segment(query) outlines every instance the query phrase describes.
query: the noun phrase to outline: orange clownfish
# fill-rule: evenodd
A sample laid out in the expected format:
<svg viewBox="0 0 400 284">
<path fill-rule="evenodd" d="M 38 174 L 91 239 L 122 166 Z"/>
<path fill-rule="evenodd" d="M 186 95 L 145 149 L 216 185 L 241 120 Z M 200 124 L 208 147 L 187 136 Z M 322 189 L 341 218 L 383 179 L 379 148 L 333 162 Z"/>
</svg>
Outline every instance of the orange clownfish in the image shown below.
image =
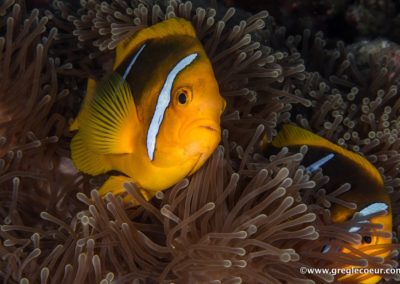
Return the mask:
<svg viewBox="0 0 400 284">
<path fill-rule="evenodd" d="M 353 202 L 357 204 L 357 209 L 350 209 L 334 203 L 331 208 L 331 214 L 333 223 L 339 223 L 352 219 L 357 212 L 359 216 L 368 216 L 375 213 L 382 212 L 387 212 L 387 214 L 381 214 L 373 216 L 367 220 L 371 223 L 380 224 L 384 227 L 375 231 L 385 232 L 391 235 L 392 229 L 392 216 L 390 199 L 384 188 L 384 182 L 380 173 L 370 162 L 360 155 L 345 149 L 307 130 L 287 123 L 272 141 L 272 146 L 279 148 L 286 147 L 290 148 L 297 147 L 304 145 L 308 145 L 308 151 L 302 162 L 307 165 L 306 172 L 312 173 L 322 167 L 325 175 L 331 177 L 327 188 L 335 189 L 347 182 L 351 184 L 351 189 L 338 197 L 348 202 Z M 373 234 L 362 236 L 362 243 L 358 245 L 351 245 L 355 248 L 360 250 L 364 253 L 385 258 L 390 254 L 390 249 L 385 249 L 384 246 L 378 247 L 377 245 L 390 245 L 393 239 L 377 236 Z M 381 279 L 381 275 L 372 275 L 374 274 L 362 275 L 355 274 L 339 276 L 337 280 L 344 283 L 376 283 Z M 351 227 L 348 232 L 357 233 L 362 228 L 358 227 Z M 323 249 L 324 253 L 328 252 L 330 248 L 327 244 Z M 342 253 L 353 254 L 347 249 L 342 249 Z"/>
<path fill-rule="evenodd" d="M 124 192 L 123 183 L 134 182 L 143 189 L 142 193 L 147 200 L 158 191 L 167 189 L 185 177 L 197 171 L 211 155 L 221 140 L 220 117 L 225 107 L 225 100 L 221 97 L 216 79 L 210 62 L 190 22 L 179 18 L 173 18 L 141 30 L 132 37 L 118 45 L 112 74 L 100 82 L 89 79 L 85 98 L 80 112 L 69 129 L 78 130 L 71 143 L 72 160 L 79 170 L 92 175 L 96 175 L 116 170 L 122 174 L 111 176 L 100 189 L 101 195 L 108 192 L 117 193 Z"/>
</svg>

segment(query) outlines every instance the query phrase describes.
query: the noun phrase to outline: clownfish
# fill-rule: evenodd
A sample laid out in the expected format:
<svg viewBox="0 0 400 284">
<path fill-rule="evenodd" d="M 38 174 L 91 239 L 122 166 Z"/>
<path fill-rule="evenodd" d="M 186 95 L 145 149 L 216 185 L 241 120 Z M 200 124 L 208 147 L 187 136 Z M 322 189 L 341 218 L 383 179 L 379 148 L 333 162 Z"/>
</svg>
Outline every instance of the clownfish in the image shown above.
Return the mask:
<svg viewBox="0 0 400 284">
<path fill-rule="evenodd" d="M 360 155 L 339 146 L 309 131 L 291 124 L 286 124 L 278 134 L 271 142 L 272 146 L 276 148 L 288 147 L 289 148 L 298 148 L 304 145 L 308 145 L 308 151 L 302 162 L 306 165 L 306 172 L 311 173 L 321 168 L 323 169 L 324 174 L 330 177 L 330 179 L 327 190 L 332 190 L 337 188 L 347 182 L 351 184 L 351 189 L 338 197 L 348 202 L 356 203 L 358 209 L 351 209 L 334 203 L 331 208 L 331 217 L 333 223 L 340 223 L 354 218 L 356 213 L 358 217 L 367 216 L 380 212 L 388 212 L 384 214 L 375 215 L 368 219 L 369 223 L 380 224 L 384 227 L 375 231 L 387 232 L 391 236 L 392 228 L 392 215 L 390 199 L 384 188 L 384 181 L 380 173 L 370 162 Z M 362 251 L 367 254 L 384 258 L 390 254 L 390 250 L 375 245 L 391 245 L 392 239 L 371 234 L 362 236 L 362 243 L 357 245 L 351 246 Z M 380 275 L 367 274 L 369 275 L 359 275 L 340 275 L 337 280 L 344 283 L 376 283 L 381 279 Z M 356 226 L 348 229 L 349 232 L 355 233 L 359 232 L 361 228 Z M 327 253 L 331 249 L 329 245 L 325 245 L 322 250 L 323 253 Z M 342 252 L 348 254 L 353 254 L 347 249 L 343 248 Z M 262 142 L 265 147 L 265 136 Z"/>
<path fill-rule="evenodd" d="M 142 30 L 117 46 L 115 60 L 112 74 L 99 82 L 89 79 L 85 98 L 78 116 L 70 126 L 70 130 L 78 130 L 71 142 L 71 154 L 73 162 L 80 171 L 92 175 L 116 171 L 122 174 L 110 176 L 100 189 L 101 196 L 110 191 L 115 194 L 124 192 L 123 183 L 134 182 L 142 189 L 142 193 L 148 201 L 158 191 L 164 190 L 197 171 L 211 155 L 219 143 L 221 135 L 220 117 L 225 108 L 226 102 L 221 96 L 211 63 L 190 22 L 179 18 L 172 18 Z"/>
</svg>

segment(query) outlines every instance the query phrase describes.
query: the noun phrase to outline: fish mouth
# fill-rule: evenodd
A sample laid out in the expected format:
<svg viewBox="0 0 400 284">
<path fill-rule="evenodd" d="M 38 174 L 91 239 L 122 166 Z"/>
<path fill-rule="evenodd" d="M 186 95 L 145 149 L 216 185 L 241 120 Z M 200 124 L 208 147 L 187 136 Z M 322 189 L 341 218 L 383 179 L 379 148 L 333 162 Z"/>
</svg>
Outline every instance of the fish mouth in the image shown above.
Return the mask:
<svg viewBox="0 0 400 284">
<path fill-rule="evenodd" d="M 215 132 L 219 132 L 218 128 L 217 130 L 216 127 L 209 125 L 200 125 L 199 128 L 207 129 L 207 130 Z"/>
<path fill-rule="evenodd" d="M 207 132 L 213 135 L 217 135 L 221 132 L 220 129 L 220 122 L 219 120 L 209 119 L 198 119 L 194 120 L 189 120 L 185 122 L 184 123 L 180 128 L 180 132 L 179 132 L 182 137 L 184 137 L 188 135 L 191 136 L 191 133 L 199 132 L 204 134 Z"/>
</svg>

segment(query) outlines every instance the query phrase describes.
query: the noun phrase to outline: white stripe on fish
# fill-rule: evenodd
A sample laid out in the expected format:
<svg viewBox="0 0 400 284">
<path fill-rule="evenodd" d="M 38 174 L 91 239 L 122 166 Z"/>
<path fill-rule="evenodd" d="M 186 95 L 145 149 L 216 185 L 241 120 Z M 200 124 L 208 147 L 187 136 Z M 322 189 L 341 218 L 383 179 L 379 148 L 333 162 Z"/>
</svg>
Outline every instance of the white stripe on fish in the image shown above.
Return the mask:
<svg viewBox="0 0 400 284">
<path fill-rule="evenodd" d="M 170 102 L 171 98 L 171 93 L 173 84 L 176 77 L 182 70 L 193 62 L 198 55 L 196 52 L 185 57 L 179 61 L 169 73 L 158 97 L 156 105 L 154 114 L 149 127 L 147 135 L 147 148 L 148 156 L 152 161 L 154 158 L 154 154 L 156 143 L 156 138 L 158 134 L 160 126 L 163 120 L 165 112 Z"/>
<path fill-rule="evenodd" d="M 357 213 L 361 216 L 366 216 L 383 211 L 387 210 L 388 209 L 388 205 L 384 203 L 374 203 L 365 207 L 359 212 Z M 347 231 L 351 233 L 357 233 L 362 228 L 358 226 L 353 226 Z M 324 245 L 322 248 L 321 252 L 325 254 L 326 253 L 327 253 L 331 250 L 331 246 L 329 245 Z M 365 224 L 370 222 L 367 220 L 361 220 L 357 223 Z M 338 250 L 339 249 L 335 250 L 338 251 Z"/>
<path fill-rule="evenodd" d="M 331 153 L 329 154 L 317 161 L 312 164 L 305 169 L 306 173 L 311 173 L 317 170 L 322 166 L 325 164 L 335 156 L 333 153 Z"/>
<path fill-rule="evenodd" d="M 388 205 L 384 203 L 374 203 L 365 207 L 360 211 L 357 213 L 361 216 L 365 216 L 384 211 L 388 209 Z M 355 227 L 351 227 L 348 231 L 352 233 L 358 232 L 361 228 L 357 226 L 353 226 Z M 363 220 L 358 223 L 368 223 L 368 221 L 367 220 Z"/>
<path fill-rule="evenodd" d="M 123 78 L 125 81 L 132 68 L 137 59 L 143 50 L 145 48 L 146 44 L 143 44 L 136 53 L 133 57 L 133 58 L 126 69 L 123 76 Z"/>
</svg>

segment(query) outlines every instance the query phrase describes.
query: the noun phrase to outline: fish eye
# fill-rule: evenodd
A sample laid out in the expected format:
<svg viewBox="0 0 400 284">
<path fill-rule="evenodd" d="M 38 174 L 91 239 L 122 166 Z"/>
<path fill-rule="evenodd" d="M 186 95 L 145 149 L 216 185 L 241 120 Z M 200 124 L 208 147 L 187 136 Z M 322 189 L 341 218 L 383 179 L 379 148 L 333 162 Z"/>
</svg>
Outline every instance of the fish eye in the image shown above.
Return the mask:
<svg viewBox="0 0 400 284">
<path fill-rule="evenodd" d="M 177 90 L 176 95 L 177 100 L 180 105 L 184 105 L 187 104 L 190 99 L 190 91 L 185 88 L 181 88 Z"/>
<path fill-rule="evenodd" d="M 362 241 L 365 243 L 370 244 L 372 240 L 370 236 L 363 236 Z"/>
<path fill-rule="evenodd" d="M 178 100 L 180 104 L 185 104 L 187 100 L 187 95 L 183 92 L 181 92 L 178 97 Z"/>
</svg>

